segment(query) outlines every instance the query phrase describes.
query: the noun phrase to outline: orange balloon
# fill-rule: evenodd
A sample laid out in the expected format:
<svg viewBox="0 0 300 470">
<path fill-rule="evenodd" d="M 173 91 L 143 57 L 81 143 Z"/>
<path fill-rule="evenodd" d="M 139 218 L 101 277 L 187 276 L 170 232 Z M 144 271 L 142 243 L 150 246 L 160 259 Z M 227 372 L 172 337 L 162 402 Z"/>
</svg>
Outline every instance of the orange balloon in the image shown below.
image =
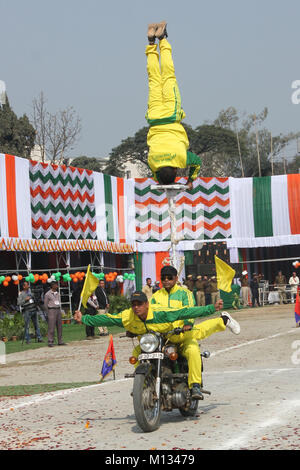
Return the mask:
<svg viewBox="0 0 300 470">
<path fill-rule="evenodd" d="M 78 279 L 75 275 L 73 278 L 73 282 L 76 283 L 78 282 Z"/>
<path fill-rule="evenodd" d="M 11 280 L 11 277 L 9 276 L 8 275 L 5 279 L 5 280 L 8 284 Z"/>
<path fill-rule="evenodd" d="M 14 285 L 18 285 L 19 284 L 19 280 L 15 280 L 17 281 L 14 281 Z"/>
<path fill-rule="evenodd" d="M 22 275 L 18 275 L 18 279 L 19 281 L 23 279 L 23 276 Z"/>
<path fill-rule="evenodd" d="M 8 281 L 4 281 L 3 284 L 4 287 L 7 287 L 9 285 Z"/>
</svg>

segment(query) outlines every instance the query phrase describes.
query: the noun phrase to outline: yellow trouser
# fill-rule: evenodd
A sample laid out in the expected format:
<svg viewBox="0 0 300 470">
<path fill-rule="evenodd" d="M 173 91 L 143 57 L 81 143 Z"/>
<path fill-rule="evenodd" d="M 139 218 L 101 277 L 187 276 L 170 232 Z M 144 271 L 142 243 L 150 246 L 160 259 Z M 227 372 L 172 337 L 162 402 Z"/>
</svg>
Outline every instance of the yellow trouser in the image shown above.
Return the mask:
<svg viewBox="0 0 300 470">
<path fill-rule="evenodd" d="M 149 90 L 148 107 L 146 118 L 150 126 L 147 138 L 147 143 L 149 147 L 148 162 L 151 169 L 154 173 L 164 166 L 169 166 L 181 168 L 186 168 L 187 152 L 189 145 L 188 137 L 184 128 L 180 122 L 185 116 L 185 114 L 181 107 L 181 97 L 175 74 L 171 46 L 165 38 L 159 42 L 161 62 L 159 64 L 159 54 L 157 50 L 157 45 L 148 45 L 146 49 Z"/>
<path fill-rule="evenodd" d="M 172 50 L 171 46 L 165 38 L 159 42 L 161 61 L 161 65 L 159 62 L 159 55 L 156 44 L 147 46 L 146 50 L 147 60 L 147 67 L 149 88 L 148 107 L 147 115 L 146 116 L 148 120 L 161 120 L 174 116 L 174 120 L 171 122 L 180 122 L 185 116 L 185 114 L 181 107 L 181 97 L 176 78 L 175 73 L 174 65 L 172 57 Z"/>
<path fill-rule="evenodd" d="M 203 322 L 193 327 L 193 329 L 184 333 L 183 340 L 179 345 L 179 353 L 187 359 L 189 372 L 188 377 L 188 383 L 190 389 L 193 383 L 197 383 L 202 384 L 202 376 L 201 365 L 202 363 L 198 341 L 208 337 L 214 333 L 227 329 L 221 317 L 216 319 L 211 319 Z M 132 355 L 137 358 L 141 352 L 141 348 L 138 344 L 133 350 Z M 138 363 L 134 366 L 137 367 Z"/>
</svg>

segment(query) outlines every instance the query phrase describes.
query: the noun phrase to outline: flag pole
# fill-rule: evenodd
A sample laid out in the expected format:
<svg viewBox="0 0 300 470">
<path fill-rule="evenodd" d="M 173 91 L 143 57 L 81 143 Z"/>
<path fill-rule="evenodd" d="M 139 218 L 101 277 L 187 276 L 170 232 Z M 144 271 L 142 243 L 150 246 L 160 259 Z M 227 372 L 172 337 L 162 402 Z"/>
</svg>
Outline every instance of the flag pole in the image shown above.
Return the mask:
<svg viewBox="0 0 300 470">
<path fill-rule="evenodd" d="M 85 278 L 84 284 L 81 292 L 79 306 L 78 305 L 78 310 L 80 310 L 82 304 L 82 300 L 83 294 L 86 284 L 88 277 L 88 275 L 90 271 L 90 265 L 88 265 L 87 272 Z"/>
</svg>

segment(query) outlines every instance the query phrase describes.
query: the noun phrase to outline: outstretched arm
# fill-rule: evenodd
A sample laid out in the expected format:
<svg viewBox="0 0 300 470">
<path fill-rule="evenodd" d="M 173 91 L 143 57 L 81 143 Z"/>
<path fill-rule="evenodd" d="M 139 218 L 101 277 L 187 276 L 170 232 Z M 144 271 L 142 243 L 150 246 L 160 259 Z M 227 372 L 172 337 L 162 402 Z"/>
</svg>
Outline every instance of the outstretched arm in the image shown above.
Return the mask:
<svg viewBox="0 0 300 470">
<path fill-rule="evenodd" d="M 74 315 L 74 319 L 78 322 L 81 322 L 88 326 L 116 326 L 123 327 L 122 319 L 122 315 L 121 313 L 114 315 L 109 314 L 95 315 L 83 315 L 80 311 L 76 311 Z"/>
<path fill-rule="evenodd" d="M 201 167 L 202 161 L 200 157 L 188 151 L 187 154 L 187 166 L 190 166 L 188 179 L 188 183 L 194 181 L 197 177 L 199 173 Z"/>
<path fill-rule="evenodd" d="M 223 300 L 219 299 L 215 305 L 208 305 L 204 307 L 188 307 L 176 310 L 160 311 L 155 312 L 154 315 L 153 323 L 157 323 L 172 322 L 179 320 L 183 320 L 201 317 L 208 316 L 213 314 L 217 311 L 223 310 Z"/>
</svg>

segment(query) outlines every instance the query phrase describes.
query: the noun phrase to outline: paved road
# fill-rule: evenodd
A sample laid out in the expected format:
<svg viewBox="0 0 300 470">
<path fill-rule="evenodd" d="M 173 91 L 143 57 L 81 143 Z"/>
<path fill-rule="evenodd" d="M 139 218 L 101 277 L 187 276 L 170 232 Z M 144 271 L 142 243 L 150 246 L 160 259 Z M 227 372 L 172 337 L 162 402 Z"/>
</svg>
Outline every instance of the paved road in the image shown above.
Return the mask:
<svg viewBox="0 0 300 470">
<path fill-rule="evenodd" d="M 36 396 L 13 399 L 1 398 L 0 403 L 0 449 L 71 449 L 136 450 L 207 449 L 299 449 L 300 421 L 300 387 L 299 374 L 300 352 L 300 330 L 294 327 L 292 316 L 286 306 L 273 311 L 268 310 L 240 312 L 236 315 L 242 325 L 242 334 L 237 337 L 227 332 L 210 337 L 202 346 L 211 350 L 213 356 L 205 362 L 205 387 L 213 393 L 199 404 L 199 412 L 195 418 L 184 419 L 177 410 L 170 413 L 162 413 L 160 429 L 152 433 L 143 433 L 136 424 L 130 394 L 132 387 L 132 379 L 125 379 L 118 373 L 116 381 L 108 380 L 104 384 Z M 15 356 L 5 370 L 8 378 L 18 366 Z M 131 343 L 124 345 L 124 339 L 115 339 L 120 348 L 130 351 Z M 68 346 L 68 352 L 64 352 L 66 361 L 70 361 L 71 351 Z M 97 348 L 96 340 L 93 345 L 88 344 L 85 348 Z M 86 349 L 85 354 L 94 357 L 90 349 Z M 37 368 L 36 364 L 27 367 Z M 28 357 L 23 360 L 29 364 Z M 82 351 L 83 363 L 85 355 Z"/>
</svg>

